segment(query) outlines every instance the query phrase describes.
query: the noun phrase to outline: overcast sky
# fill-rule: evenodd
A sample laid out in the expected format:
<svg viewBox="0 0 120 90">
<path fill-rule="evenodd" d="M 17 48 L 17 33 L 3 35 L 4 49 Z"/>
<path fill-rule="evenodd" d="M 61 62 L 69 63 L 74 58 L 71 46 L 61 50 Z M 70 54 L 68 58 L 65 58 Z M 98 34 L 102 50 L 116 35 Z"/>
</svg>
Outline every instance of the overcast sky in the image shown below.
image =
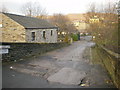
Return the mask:
<svg viewBox="0 0 120 90">
<path fill-rule="evenodd" d="M 22 14 L 21 9 L 22 5 L 26 3 L 27 2 L 35 2 L 40 3 L 41 6 L 47 10 L 47 13 L 51 15 L 51 14 L 58 13 L 66 14 L 73 13 L 84 13 L 86 12 L 88 7 L 91 2 L 94 2 L 98 5 L 107 3 L 108 1 L 112 2 L 116 2 L 119 0 L 0 0 L 0 1 L 4 7 L 5 6 L 9 11 L 10 12 L 16 14 Z"/>
</svg>

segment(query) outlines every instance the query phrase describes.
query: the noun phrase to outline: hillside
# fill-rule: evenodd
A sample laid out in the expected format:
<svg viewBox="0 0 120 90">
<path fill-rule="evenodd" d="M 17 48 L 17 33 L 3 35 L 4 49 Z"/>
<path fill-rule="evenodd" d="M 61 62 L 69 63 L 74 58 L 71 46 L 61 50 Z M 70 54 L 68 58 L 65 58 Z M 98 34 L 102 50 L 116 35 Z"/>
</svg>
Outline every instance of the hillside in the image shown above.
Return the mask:
<svg viewBox="0 0 120 90">
<path fill-rule="evenodd" d="M 80 20 L 85 21 L 85 14 L 67 14 L 66 16 L 72 21 L 76 20 Z"/>
<path fill-rule="evenodd" d="M 72 21 L 76 20 L 80 20 L 85 21 L 85 14 L 76 14 L 72 13 L 74 14 L 68 14 L 64 16 L 66 16 Z M 50 16 L 47 16 L 47 19 L 51 18 L 53 16 L 48 15 Z"/>
</svg>

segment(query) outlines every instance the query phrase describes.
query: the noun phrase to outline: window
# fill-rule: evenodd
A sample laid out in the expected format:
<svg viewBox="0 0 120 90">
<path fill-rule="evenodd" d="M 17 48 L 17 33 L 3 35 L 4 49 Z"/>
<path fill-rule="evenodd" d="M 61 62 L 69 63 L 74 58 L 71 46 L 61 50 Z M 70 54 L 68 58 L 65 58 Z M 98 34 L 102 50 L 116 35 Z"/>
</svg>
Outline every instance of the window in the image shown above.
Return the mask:
<svg viewBox="0 0 120 90">
<path fill-rule="evenodd" d="M 44 30 L 43 33 L 43 38 L 46 39 L 45 32 Z"/>
<path fill-rule="evenodd" d="M 35 41 L 35 32 L 32 32 L 31 37 L 32 35 L 32 41 Z"/>
<path fill-rule="evenodd" d="M 53 31 L 51 29 L 51 37 L 53 35 Z"/>
</svg>

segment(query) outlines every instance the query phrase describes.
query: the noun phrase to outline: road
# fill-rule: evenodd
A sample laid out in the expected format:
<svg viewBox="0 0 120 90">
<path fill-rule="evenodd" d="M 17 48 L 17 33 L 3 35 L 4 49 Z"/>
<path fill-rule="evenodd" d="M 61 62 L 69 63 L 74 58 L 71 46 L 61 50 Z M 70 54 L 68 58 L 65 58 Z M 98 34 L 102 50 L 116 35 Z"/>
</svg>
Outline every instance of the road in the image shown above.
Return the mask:
<svg viewBox="0 0 120 90">
<path fill-rule="evenodd" d="M 2 81 L 3 87 L 4 88 L 82 88 L 87 87 L 108 88 L 113 88 L 114 86 L 110 79 L 108 74 L 106 70 L 101 66 L 99 65 L 95 65 L 91 64 L 90 60 L 84 58 L 85 50 L 88 50 L 85 48 L 90 48 L 93 44 L 92 42 L 82 41 L 77 41 L 70 45 L 70 46 L 59 49 L 52 51 L 49 52 L 39 56 L 35 56 L 31 58 L 27 58 L 21 61 L 9 64 L 3 65 L 2 71 L 3 83 Z"/>
</svg>

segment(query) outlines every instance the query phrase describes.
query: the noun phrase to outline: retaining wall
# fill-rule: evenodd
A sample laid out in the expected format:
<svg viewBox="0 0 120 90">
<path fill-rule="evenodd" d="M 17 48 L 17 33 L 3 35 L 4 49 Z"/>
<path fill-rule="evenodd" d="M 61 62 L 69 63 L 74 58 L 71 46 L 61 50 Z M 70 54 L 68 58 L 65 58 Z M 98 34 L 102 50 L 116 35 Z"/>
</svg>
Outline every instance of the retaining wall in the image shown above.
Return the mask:
<svg viewBox="0 0 120 90">
<path fill-rule="evenodd" d="M 16 60 L 16 61 L 24 58 L 29 57 L 36 55 L 39 55 L 52 50 L 63 47 L 68 46 L 68 43 L 52 43 L 46 44 L 32 43 L 1 43 L 4 45 L 10 45 L 9 53 L 8 54 L 4 54 L 2 55 L 2 59 L 3 63 L 5 61 L 12 61 Z"/>
<path fill-rule="evenodd" d="M 102 46 L 97 46 L 97 53 L 99 56 L 99 57 L 102 61 L 102 62 L 106 68 L 110 75 L 115 85 L 119 88 L 120 88 L 120 55 L 109 50 Z"/>
</svg>

